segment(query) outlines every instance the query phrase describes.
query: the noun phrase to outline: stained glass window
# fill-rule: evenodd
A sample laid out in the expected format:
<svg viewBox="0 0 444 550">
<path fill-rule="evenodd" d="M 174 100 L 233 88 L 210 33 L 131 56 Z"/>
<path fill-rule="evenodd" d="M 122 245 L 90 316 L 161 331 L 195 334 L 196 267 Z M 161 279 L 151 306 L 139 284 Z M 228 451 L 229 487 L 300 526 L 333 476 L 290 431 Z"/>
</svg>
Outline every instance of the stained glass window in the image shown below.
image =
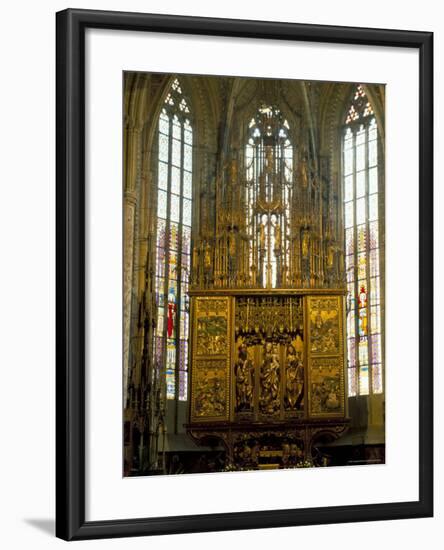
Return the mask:
<svg viewBox="0 0 444 550">
<path fill-rule="evenodd" d="M 191 265 L 192 174 L 192 155 L 193 133 L 190 117 L 190 108 L 177 78 L 173 83 L 167 96 L 159 118 L 158 131 L 157 198 L 157 230 L 156 283 L 157 322 L 154 340 L 155 356 L 158 368 L 165 373 L 167 399 L 187 400 L 189 318 L 188 283 Z"/>
<path fill-rule="evenodd" d="M 380 265 L 379 232 L 378 157 L 378 138 L 377 125 L 373 110 L 362 86 L 356 88 L 353 99 L 346 117 L 343 138 L 343 181 L 345 257 L 348 295 L 347 334 L 348 366 L 348 396 L 364 395 L 383 392 L 381 340 Z"/>
</svg>

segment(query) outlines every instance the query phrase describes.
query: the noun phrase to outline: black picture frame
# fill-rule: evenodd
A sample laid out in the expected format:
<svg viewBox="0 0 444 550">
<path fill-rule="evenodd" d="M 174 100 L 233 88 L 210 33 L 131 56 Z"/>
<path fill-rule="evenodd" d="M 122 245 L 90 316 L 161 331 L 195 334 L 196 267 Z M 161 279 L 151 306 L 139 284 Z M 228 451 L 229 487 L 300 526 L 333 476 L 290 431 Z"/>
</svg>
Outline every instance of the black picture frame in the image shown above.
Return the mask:
<svg viewBox="0 0 444 550">
<path fill-rule="evenodd" d="M 433 515 L 433 92 L 433 32 L 421 32 L 192 17 L 68 9 L 56 14 L 57 77 L 56 92 L 57 105 L 56 117 L 56 383 L 56 536 L 68 540 L 181 533 L 349 522 L 429 517 Z M 92 28 L 302 41 L 408 48 L 418 49 L 420 66 L 419 81 L 419 270 L 419 501 L 249 512 L 99 521 L 85 521 L 85 76 L 85 31 Z"/>
</svg>

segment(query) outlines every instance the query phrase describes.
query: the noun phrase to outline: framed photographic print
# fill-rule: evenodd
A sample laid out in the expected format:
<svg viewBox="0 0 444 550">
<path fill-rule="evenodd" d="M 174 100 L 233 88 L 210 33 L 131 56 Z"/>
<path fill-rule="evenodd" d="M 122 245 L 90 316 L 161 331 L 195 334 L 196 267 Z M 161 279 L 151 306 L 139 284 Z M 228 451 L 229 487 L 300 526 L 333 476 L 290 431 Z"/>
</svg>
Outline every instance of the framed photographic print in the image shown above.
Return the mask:
<svg viewBox="0 0 444 550">
<path fill-rule="evenodd" d="M 433 33 L 67 9 L 57 15 L 57 536 L 67 540 L 421 517 L 433 514 L 432 272 L 433 204 Z"/>
</svg>

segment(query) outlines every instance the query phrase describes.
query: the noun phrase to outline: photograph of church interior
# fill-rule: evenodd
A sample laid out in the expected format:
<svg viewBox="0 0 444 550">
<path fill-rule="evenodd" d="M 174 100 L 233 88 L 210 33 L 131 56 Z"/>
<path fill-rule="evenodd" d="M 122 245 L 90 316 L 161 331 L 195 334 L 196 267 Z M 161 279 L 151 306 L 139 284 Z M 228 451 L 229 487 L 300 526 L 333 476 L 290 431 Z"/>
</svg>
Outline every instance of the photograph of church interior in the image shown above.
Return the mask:
<svg viewBox="0 0 444 550">
<path fill-rule="evenodd" d="M 292 468 L 385 464 L 384 312 L 384 140 L 385 86 L 377 84 L 131 72 L 123 73 L 123 476 L 136 476 Z"/>
</svg>

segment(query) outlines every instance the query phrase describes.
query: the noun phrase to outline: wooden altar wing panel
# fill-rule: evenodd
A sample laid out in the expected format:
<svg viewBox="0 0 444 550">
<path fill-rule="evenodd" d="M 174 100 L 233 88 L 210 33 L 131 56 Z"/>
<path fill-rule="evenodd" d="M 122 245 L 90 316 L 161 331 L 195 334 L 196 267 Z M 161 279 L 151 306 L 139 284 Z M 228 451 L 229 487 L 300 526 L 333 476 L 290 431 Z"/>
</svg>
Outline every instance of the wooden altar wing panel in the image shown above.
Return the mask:
<svg viewBox="0 0 444 550">
<path fill-rule="evenodd" d="M 343 315 L 343 296 L 306 296 L 306 339 L 307 359 L 308 411 L 309 417 L 345 417 L 344 356 Z"/>
<path fill-rule="evenodd" d="M 190 422 L 225 421 L 229 420 L 230 404 L 230 376 L 232 328 L 231 314 L 232 310 L 232 297 L 194 297 L 192 312 L 192 344 L 191 367 L 191 403 Z"/>
</svg>

